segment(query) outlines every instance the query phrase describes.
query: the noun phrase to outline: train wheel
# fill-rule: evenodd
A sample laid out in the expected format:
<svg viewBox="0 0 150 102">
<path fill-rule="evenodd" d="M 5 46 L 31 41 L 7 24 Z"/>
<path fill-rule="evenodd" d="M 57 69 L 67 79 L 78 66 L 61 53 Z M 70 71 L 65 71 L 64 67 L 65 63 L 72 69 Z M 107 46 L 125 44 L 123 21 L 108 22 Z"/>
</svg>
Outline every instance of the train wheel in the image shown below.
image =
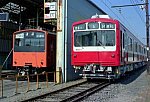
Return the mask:
<svg viewBox="0 0 150 102">
<path fill-rule="evenodd" d="M 112 83 L 115 83 L 116 81 L 116 79 L 114 77 L 112 80 Z"/>
<path fill-rule="evenodd" d="M 87 78 L 87 81 L 90 82 L 93 80 L 91 78 Z"/>
</svg>

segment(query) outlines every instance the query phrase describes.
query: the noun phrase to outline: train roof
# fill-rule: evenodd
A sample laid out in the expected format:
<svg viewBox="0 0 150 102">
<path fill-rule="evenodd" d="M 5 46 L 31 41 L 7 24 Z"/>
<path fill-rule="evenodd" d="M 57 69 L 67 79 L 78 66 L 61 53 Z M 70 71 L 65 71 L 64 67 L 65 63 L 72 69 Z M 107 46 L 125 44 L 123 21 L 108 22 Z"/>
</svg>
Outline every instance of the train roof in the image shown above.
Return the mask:
<svg viewBox="0 0 150 102">
<path fill-rule="evenodd" d="M 13 33 L 25 32 L 28 31 L 35 31 L 44 32 L 48 32 L 48 34 L 56 35 L 56 33 L 55 32 L 51 32 L 46 30 L 38 29 L 23 29 L 25 30 L 20 30 Z"/>
<path fill-rule="evenodd" d="M 19 30 L 13 33 L 23 32 L 30 31 L 39 31 L 46 32 L 44 30 L 36 29 L 26 29 L 22 30 Z"/>
<path fill-rule="evenodd" d="M 98 21 L 101 20 L 103 22 L 107 22 L 105 21 L 110 22 L 119 23 L 119 21 L 114 19 L 108 18 L 91 18 L 89 19 L 81 20 L 73 23 L 73 25 L 75 25 L 88 22 Z"/>
</svg>

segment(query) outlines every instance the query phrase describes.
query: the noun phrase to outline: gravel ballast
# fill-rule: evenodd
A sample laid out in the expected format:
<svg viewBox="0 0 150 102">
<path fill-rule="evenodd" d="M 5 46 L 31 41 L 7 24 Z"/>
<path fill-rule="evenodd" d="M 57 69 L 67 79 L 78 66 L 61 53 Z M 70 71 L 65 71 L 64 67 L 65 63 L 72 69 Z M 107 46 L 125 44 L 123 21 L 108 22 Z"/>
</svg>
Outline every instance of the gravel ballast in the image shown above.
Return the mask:
<svg viewBox="0 0 150 102">
<path fill-rule="evenodd" d="M 144 69 L 140 70 L 135 72 L 136 73 L 131 73 L 132 75 L 125 76 L 122 80 L 117 83 L 113 84 L 102 90 L 96 93 L 84 100 L 82 101 L 85 102 L 150 102 L 150 75 L 147 75 L 147 71 Z"/>
</svg>

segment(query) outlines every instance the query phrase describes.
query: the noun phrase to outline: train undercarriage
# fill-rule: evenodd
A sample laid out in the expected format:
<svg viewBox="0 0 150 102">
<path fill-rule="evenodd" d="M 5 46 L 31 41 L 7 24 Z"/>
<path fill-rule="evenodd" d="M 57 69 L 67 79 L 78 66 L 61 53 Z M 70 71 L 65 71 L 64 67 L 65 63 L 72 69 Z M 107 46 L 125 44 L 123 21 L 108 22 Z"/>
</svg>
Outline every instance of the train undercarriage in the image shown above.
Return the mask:
<svg viewBox="0 0 150 102">
<path fill-rule="evenodd" d="M 79 75 L 83 77 L 83 78 L 90 79 L 104 79 L 113 80 L 118 79 L 122 76 L 123 76 L 127 73 L 137 69 L 147 64 L 144 62 L 135 62 L 137 63 L 133 63 L 120 66 L 103 66 L 96 64 L 89 64 L 83 67 L 82 70 L 82 74 Z"/>
<path fill-rule="evenodd" d="M 29 66 L 25 66 L 23 67 L 16 67 L 16 70 L 17 74 L 22 76 L 32 74 L 36 74 L 43 73 L 44 74 L 46 72 L 50 72 L 54 71 L 54 67 L 52 71 L 52 67 L 36 68 L 36 67 Z M 51 70 L 50 71 L 50 69 L 51 69 Z"/>
</svg>

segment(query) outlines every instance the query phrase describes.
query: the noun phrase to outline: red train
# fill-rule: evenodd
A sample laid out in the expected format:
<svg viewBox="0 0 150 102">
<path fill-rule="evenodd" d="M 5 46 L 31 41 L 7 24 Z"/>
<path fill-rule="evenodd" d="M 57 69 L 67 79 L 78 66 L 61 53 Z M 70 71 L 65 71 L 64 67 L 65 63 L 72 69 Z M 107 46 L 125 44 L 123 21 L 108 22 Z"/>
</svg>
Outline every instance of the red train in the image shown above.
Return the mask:
<svg viewBox="0 0 150 102">
<path fill-rule="evenodd" d="M 49 32 L 42 30 L 32 29 L 28 29 L 26 30 L 22 30 L 15 32 L 14 31 L 13 38 L 13 64 L 12 64 L 17 70 L 18 68 L 18 73 L 22 73 L 22 74 L 45 71 L 54 71 L 54 70 L 56 63 L 56 34 L 54 33 Z"/>
<path fill-rule="evenodd" d="M 116 79 L 123 75 L 127 72 L 134 70 L 146 64 L 147 56 L 146 46 L 142 43 L 122 24 L 117 20 L 112 19 L 108 18 L 92 18 L 90 19 L 84 20 L 73 23 L 72 30 L 72 47 L 71 52 L 72 50 L 71 56 L 72 58 L 71 63 L 75 70 L 80 69 L 82 69 L 82 73 L 80 74 L 83 78 L 92 79 L 90 78 L 111 79 Z"/>
</svg>

